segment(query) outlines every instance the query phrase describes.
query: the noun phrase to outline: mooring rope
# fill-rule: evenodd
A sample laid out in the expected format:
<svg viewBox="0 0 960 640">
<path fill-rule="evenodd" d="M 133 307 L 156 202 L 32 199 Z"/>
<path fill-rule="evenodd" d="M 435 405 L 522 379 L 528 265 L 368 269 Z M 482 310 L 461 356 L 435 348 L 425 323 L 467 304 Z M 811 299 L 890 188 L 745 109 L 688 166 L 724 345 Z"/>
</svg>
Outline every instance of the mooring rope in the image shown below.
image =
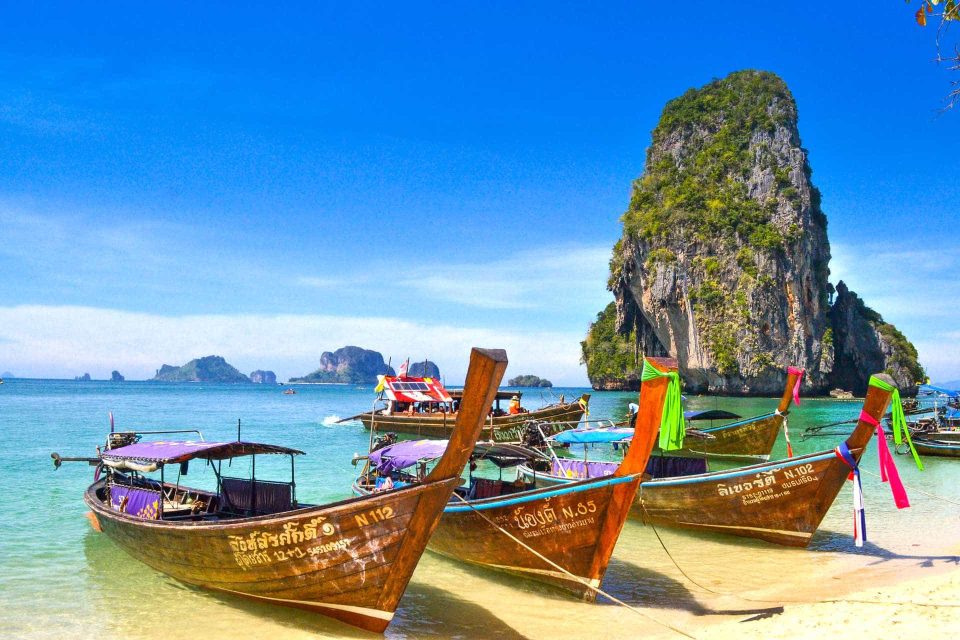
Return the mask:
<svg viewBox="0 0 960 640">
<path fill-rule="evenodd" d="M 621 600 L 601 589 L 592 585 L 586 580 L 572 573 L 543 555 L 522 541 L 489 518 L 468 501 L 458 494 L 454 493 L 455 497 L 468 506 L 485 521 L 535 556 L 564 574 L 572 578 L 594 592 L 627 609 L 663 627 L 692 640 L 697 640 L 696 637 L 680 629 L 662 621 Z"/>
<path fill-rule="evenodd" d="M 903 486 L 913 492 L 919 493 L 933 499 L 938 500 L 955 505 L 960 506 L 960 502 L 958 502 L 942 496 L 928 492 L 913 486 L 909 486 L 904 483 Z M 864 473 L 874 477 L 882 479 L 880 475 L 861 468 L 861 473 Z"/>
<path fill-rule="evenodd" d="M 675 567 L 689 582 L 703 590 L 718 596 L 734 597 L 746 602 L 768 604 L 833 604 L 851 603 L 858 604 L 893 605 L 911 606 L 937 608 L 959 608 L 960 604 L 934 603 L 926 603 L 895 601 L 849 599 L 797 600 L 751 598 L 738 593 L 717 591 L 706 586 L 693 579 L 680 565 L 670 552 L 660 535 L 655 525 L 648 521 L 644 523 L 652 529 L 663 550 Z M 644 504 L 639 503 L 646 519 L 647 514 Z"/>
</svg>

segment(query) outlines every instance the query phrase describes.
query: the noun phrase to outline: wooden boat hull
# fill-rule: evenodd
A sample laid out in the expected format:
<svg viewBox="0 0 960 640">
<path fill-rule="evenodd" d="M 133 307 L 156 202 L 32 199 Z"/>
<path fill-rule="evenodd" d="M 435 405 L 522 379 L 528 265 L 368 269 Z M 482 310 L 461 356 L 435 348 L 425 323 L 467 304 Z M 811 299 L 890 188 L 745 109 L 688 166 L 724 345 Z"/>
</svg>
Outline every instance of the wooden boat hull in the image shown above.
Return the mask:
<svg viewBox="0 0 960 640">
<path fill-rule="evenodd" d="M 496 442 L 521 442 L 524 424 L 531 420 L 543 423 L 541 428 L 547 436 L 566 430 L 581 420 L 584 414 L 584 408 L 578 401 L 552 406 L 522 414 L 488 417 L 481 432 L 480 439 Z M 451 434 L 455 419 L 454 415 L 445 413 L 374 415 L 369 412 L 358 416 L 365 428 L 370 429 L 374 421 L 378 433 L 391 432 L 408 434 L 426 438 L 448 438 Z"/>
<path fill-rule="evenodd" d="M 630 517 L 657 525 L 722 533 L 754 538 L 789 546 L 807 546 L 846 480 L 850 469 L 831 451 L 724 471 L 643 481 L 631 509 Z M 572 482 L 567 479 L 532 472 L 522 467 L 523 474 L 530 479 L 534 478 L 539 486 L 556 486 Z"/>
<path fill-rule="evenodd" d="M 640 483 L 640 475 L 633 475 L 582 481 L 565 486 L 542 489 L 494 498 L 459 503 L 455 500 L 448 504 L 427 549 L 442 555 L 475 565 L 503 571 L 559 587 L 591 602 L 600 584 Z M 498 526 L 569 573 L 562 572 L 498 530 Z"/>
<path fill-rule="evenodd" d="M 370 631 L 381 632 L 387 627 L 444 506 L 460 478 L 451 478 L 318 507 L 310 507 L 275 515 L 231 520 L 175 522 L 141 519 L 112 510 L 102 502 L 103 480 L 89 487 L 84 497 L 96 520 L 95 526 L 136 559 L 189 585 L 258 600 L 317 612 Z"/>
<path fill-rule="evenodd" d="M 851 469 L 832 451 L 725 471 L 690 476 L 651 480 L 643 483 L 630 516 L 657 525 L 718 532 L 759 539 L 782 545 L 803 547 L 807 546 L 846 480 Z"/>
<path fill-rule="evenodd" d="M 914 436 L 913 443 L 916 450 L 921 456 L 951 457 L 960 458 L 960 440 L 932 440 Z"/>
<path fill-rule="evenodd" d="M 783 414 L 773 413 L 715 427 L 699 429 L 713 438 L 703 439 L 686 438 L 686 448 L 677 451 L 663 452 L 658 448 L 654 450 L 654 456 L 661 454 L 675 456 L 698 457 L 706 456 L 728 458 L 768 459 L 782 426 L 784 418 Z"/>
</svg>

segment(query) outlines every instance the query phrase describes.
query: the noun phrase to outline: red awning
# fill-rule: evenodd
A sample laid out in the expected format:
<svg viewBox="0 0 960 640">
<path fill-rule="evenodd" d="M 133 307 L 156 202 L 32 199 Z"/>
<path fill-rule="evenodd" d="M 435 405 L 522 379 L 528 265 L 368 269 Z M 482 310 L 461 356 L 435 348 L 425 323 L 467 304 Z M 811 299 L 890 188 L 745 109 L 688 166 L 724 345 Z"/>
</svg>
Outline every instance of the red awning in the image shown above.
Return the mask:
<svg viewBox="0 0 960 640">
<path fill-rule="evenodd" d="M 383 390 L 386 396 L 390 400 L 409 403 L 418 402 L 427 402 L 450 403 L 452 399 L 440 381 L 434 378 L 404 377 L 384 376 L 382 382 Z"/>
</svg>

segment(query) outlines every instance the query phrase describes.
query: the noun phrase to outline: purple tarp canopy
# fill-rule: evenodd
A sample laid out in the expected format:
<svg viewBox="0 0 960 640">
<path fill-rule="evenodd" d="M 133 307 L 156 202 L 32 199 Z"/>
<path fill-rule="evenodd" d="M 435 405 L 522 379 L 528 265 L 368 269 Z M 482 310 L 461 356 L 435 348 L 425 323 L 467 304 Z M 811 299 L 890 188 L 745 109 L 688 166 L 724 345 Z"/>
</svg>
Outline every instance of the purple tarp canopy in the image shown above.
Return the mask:
<svg viewBox="0 0 960 640">
<path fill-rule="evenodd" d="M 106 451 L 101 454 L 101 458 L 108 460 L 133 460 L 155 462 L 162 464 L 180 463 L 194 458 L 213 459 L 224 459 L 247 455 L 270 453 L 295 455 L 304 453 L 302 451 L 274 445 L 245 442 L 164 441 L 154 441 L 152 442 L 140 442 Z"/>
<path fill-rule="evenodd" d="M 442 456 L 448 444 L 448 440 L 415 440 L 411 441 L 403 441 L 369 453 L 369 460 L 377 469 L 381 473 L 388 473 L 394 470 L 400 470 L 414 465 L 423 460 L 430 461 Z"/>
</svg>

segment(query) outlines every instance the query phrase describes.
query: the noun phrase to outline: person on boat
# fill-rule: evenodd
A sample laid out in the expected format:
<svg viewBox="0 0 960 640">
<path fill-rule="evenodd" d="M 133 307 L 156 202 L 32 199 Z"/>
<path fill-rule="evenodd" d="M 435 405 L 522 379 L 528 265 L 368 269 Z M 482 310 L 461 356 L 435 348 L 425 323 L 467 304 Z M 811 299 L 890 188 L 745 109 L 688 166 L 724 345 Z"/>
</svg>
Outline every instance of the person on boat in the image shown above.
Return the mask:
<svg viewBox="0 0 960 640">
<path fill-rule="evenodd" d="M 521 407 L 520 400 L 519 396 L 515 395 L 511 399 L 509 404 L 508 411 L 509 415 L 515 415 L 519 414 L 523 412 L 523 408 Z"/>
</svg>

